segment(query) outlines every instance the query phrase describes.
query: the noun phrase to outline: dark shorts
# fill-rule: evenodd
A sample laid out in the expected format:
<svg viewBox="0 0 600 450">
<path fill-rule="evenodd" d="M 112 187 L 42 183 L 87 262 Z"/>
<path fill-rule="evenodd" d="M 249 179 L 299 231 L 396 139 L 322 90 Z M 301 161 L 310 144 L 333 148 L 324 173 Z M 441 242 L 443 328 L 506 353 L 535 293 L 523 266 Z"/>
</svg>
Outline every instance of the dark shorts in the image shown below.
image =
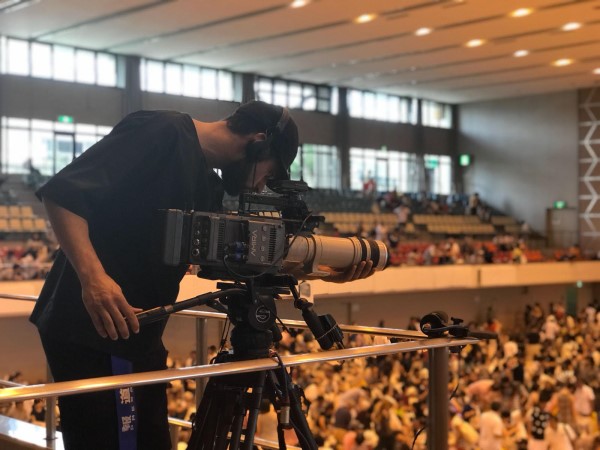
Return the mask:
<svg viewBox="0 0 600 450">
<path fill-rule="evenodd" d="M 119 450 L 118 422 L 115 391 L 113 389 L 86 394 L 63 396 L 58 399 L 60 412 L 60 425 L 66 450 Z M 111 355 L 75 343 L 57 340 L 41 335 L 43 345 L 51 372 L 55 381 L 67 381 L 112 375 Z M 134 388 L 137 416 L 137 450 L 167 450 L 172 448 L 169 432 L 167 408 L 166 384 L 162 383 Z M 133 372 L 140 372 L 166 369 L 166 351 L 162 350 L 142 360 L 133 362 Z"/>
</svg>

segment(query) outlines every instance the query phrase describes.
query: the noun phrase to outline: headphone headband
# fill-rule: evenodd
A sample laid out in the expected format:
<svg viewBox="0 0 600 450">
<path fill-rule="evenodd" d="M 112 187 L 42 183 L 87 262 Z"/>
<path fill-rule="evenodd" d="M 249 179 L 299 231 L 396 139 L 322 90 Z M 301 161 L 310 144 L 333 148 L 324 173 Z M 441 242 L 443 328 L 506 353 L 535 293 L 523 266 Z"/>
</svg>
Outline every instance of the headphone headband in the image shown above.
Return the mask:
<svg viewBox="0 0 600 450">
<path fill-rule="evenodd" d="M 267 135 L 270 136 L 275 133 L 281 135 L 283 132 L 289 121 L 290 117 L 288 109 L 286 107 L 282 107 L 282 113 L 277 123 L 274 127 L 267 130 Z"/>
</svg>

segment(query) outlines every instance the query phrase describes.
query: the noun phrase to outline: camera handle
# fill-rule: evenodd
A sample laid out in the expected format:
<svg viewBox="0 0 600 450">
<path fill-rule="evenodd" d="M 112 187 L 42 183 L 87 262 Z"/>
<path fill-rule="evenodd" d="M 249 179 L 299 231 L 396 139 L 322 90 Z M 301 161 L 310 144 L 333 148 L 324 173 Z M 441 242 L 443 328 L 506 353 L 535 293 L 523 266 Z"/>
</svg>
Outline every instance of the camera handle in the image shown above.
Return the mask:
<svg viewBox="0 0 600 450">
<path fill-rule="evenodd" d="M 169 305 L 158 307 L 140 312 L 136 316 L 141 326 L 158 321 L 171 314 L 186 309 L 193 307 L 206 305 L 220 312 L 227 314 L 229 309 L 215 299 L 237 294 L 241 295 L 247 292 L 244 288 L 236 288 L 235 289 L 223 290 L 204 294 Z"/>
</svg>

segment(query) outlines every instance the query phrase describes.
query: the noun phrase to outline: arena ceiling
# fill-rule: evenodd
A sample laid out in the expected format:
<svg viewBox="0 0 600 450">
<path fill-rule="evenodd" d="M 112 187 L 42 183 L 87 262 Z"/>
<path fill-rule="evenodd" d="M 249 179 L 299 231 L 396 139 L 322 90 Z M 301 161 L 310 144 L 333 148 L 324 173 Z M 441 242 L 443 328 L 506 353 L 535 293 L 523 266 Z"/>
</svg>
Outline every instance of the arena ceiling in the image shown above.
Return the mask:
<svg viewBox="0 0 600 450">
<path fill-rule="evenodd" d="M 261 74 L 321 84 L 330 84 L 459 103 L 572 89 L 600 84 L 600 0 L 294 0 L 269 0 L 0 0 L 0 33 L 9 36 L 112 52 Z"/>
</svg>

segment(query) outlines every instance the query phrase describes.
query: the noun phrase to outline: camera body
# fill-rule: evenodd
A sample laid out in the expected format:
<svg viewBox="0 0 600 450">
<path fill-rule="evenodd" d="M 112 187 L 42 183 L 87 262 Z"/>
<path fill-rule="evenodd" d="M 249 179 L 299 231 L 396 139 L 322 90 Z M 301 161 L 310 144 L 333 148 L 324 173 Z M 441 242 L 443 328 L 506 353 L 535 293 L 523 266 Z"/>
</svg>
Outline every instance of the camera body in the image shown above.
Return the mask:
<svg viewBox="0 0 600 450">
<path fill-rule="evenodd" d="M 201 266 L 203 272 L 227 272 L 228 267 L 243 275 L 262 273 L 274 274 L 280 271 L 286 251 L 286 232 L 283 220 L 277 218 L 200 212 L 187 212 L 179 210 L 165 210 L 164 215 L 164 235 L 163 262 L 168 265 L 192 264 Z"/>
</svg>

